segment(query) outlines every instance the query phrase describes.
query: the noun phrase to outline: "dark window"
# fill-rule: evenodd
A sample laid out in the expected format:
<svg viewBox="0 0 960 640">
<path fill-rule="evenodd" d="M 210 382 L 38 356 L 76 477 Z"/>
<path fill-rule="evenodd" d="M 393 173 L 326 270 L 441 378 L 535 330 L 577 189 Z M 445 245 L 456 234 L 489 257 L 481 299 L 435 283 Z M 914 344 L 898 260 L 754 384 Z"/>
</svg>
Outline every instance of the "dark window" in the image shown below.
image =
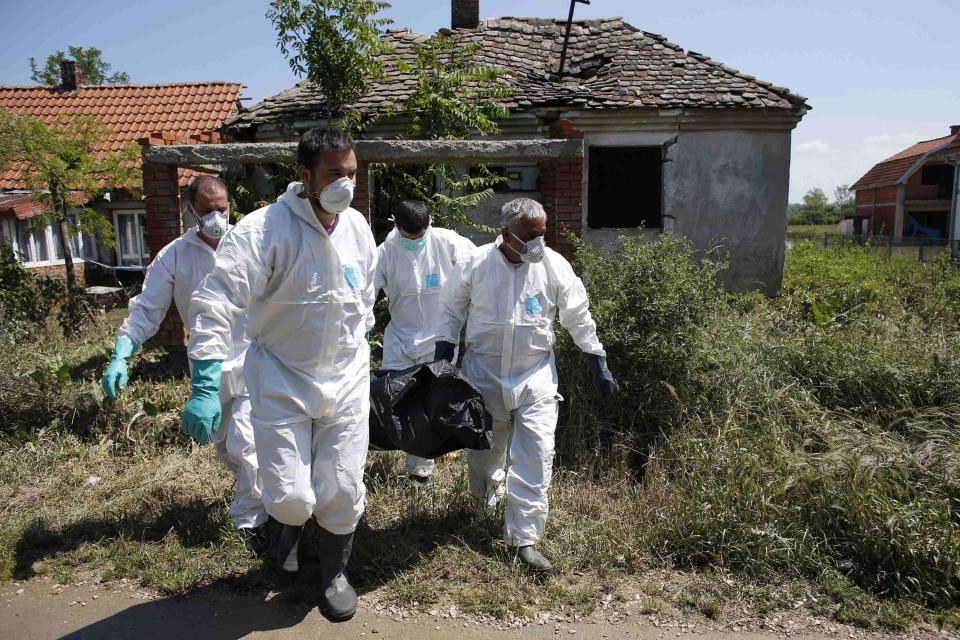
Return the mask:
<svg viewBox="0 0 960 640">
<path fill-rule="evenodd" d="M 921 181 L 924 186 L 937 186 L 937 199 L 945 200 L 950 199 L 954 181 L 954 167 L 950 165 L 931 164 L 923 166 L 922 170 Z"/>
<path fill-rule="evenodd" d="M 488 172 L 504 180 L 493 186 L 493 190 L 498 193 L 521 192 L 534 192 L 538 190 L 539 170 L 538 165 L 485 165 Z M 477 177 L 481 175 L 479 167 L 471 167 L 468 174 L 472 177 Z"/>
<path fill-rule="evenodd" d="M 912 212 L 907 215 L 907 226 L 906 235 L 913 237 L 923 237 L 927 239 L 943 239 L 947 237 L 948 229 L 947 230 L 948 216 L 946 211 L 936 211 L 934 212 Z"/>
<path fill-rule="evenodd" d="M 589 150 L 588 223 L 589 228 L 662 228 L 662 172 L 663 160 L 662 147 L 594 147 Z"/>
</svg>

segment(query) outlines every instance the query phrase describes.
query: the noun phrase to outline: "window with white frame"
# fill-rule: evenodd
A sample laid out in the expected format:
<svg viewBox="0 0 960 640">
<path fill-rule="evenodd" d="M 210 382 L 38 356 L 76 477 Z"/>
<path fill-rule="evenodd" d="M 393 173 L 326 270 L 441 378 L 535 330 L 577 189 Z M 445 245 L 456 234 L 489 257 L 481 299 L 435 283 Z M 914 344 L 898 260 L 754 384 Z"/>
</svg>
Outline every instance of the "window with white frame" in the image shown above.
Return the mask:
<svg viewBox="0 0 960 640">
<path fill-rule="evenodd" d="M 49 227 L 38 227 L 32 219 L 20 220 L 19 218 L 16 222 L 17 232 L 16 237 L 17 245 L 16 249 L 21 253 L 26 264 L 45 262 L 50 260 L 48 233 L 49 235 Z"/>
<path fill-rule="evenodd" d="M 4 241 L 12 248 L 15 246 L 15 218 L 11 217 L 0 218 L 0 236 L 2 236 Z"/>
<path fill-rule="evenodd" d="M 26 266 L 36 266 L 42 264 L 53 264 L 62 263 L 64 259 L 60 236 L 59 225 L 40 226 L 35 219 L 19 220 L 4 220 L 4 235 L 9 239 L 14 251 L 20 254 Z M 68 234 L 74 260 L 97 260 L 97 242 L 92 236 L 79 232 L 77 216 L 70 216 L 70 224 L 76 232 Z"/>
<path fill-rule="evenodd" d="M 118 266 L 125 267 L 142 266 L 149 262 L 149 248 L 146 234 L 145 213 L 141 211 L 122 212 L 117 210 L 114 214 L 115 228 L 117 239 L 117 254 Z"/>
</svg>

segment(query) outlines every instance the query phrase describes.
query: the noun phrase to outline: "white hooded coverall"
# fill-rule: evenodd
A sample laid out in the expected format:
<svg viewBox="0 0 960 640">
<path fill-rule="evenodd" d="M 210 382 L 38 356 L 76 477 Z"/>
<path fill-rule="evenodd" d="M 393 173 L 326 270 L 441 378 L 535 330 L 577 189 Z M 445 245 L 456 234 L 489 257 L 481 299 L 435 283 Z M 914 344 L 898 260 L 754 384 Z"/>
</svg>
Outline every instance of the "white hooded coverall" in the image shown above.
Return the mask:
<svg viewBox="0 0 960 640">
<path fill-rule="evenodd" d="M 599 342 L 583 284 L 563 257 L 547 247 L 541 263 L 512 265 L 500 251 L 501 237 L 496 242 L 479 248 L 459 266 L 455 280 L 445 289 L 438 340 L 455 343 L 466 318 L 464 372 L 480 388 L 486 408 L 493 417 L 493 449 L 468 453 L 470 491 L 481 504 L 493 507 L 506 482 L 505 539 L 508 545 L 520 547 L 535 544 L 542 535 L 548 512 L 548 490 L 551 480 L 558 409 L 557 372 L 553 348 L 555 341 L 553 326 L 556 315 L 582 351 L 603 356 L 605 352 Z M 510 413 L 515 415 L 511 430 Z"/>
<path fill-rule="evenodd" d="M 313 515 L 321 526 L 333 534 L 352 533 L 363 511 L 365 492 L 363 474 L 369 439 L 369 348 L 364 335 L 373 327 L 375 243 L 367 220 L 353 208 L 342 212 L 329 235 L 317 218 L 308 200 L 299 196 L 303 184 L 293 182 L 277 202 L 247 215 L 225 236 L 218 249 L 216 266 L 192 300 L 189 358 L 199 360 L 222 360 L 229 354 L 228 341 L 232 326 L 246 313 L 249 342 L 244 372 L 251 398 L 252 420 L 260 465 L 263 501 L 269 514 L 284 525 L 301 526 Z"/>
<path fill-rule="evenodd" d="M 431 227 L 425 232 L 426 243 L 422 250 L 415 254 L 402 246 L 402 236 L 394 229 L 379 247 L 374 291 L 384 290 L 389 302 L 390 320 L 385 330 L 384 339 L 382 369 L 399 370 L 434 361 L 437 325 L 440 315 L 440 296 L 457 263 L 477 248 L 471 241 L 451 230 Z M 425 477 L 433 473 L 434 460 L 407 455 L 405 469 L 407 473 Z"/>
<path fill-rule="evenodd" d="M 236 477 L 236 495 L 227 513 L 238 528 L 258 527 L 266 522 L 267 514 L 262 504 L 258 479 L 258 467 L 252 426 L 250 422 L 250 404 L 243 378 L 243 364 L 247 346 L 243 321 L 235 326 L 230 338 L 227 356 L 224 361 L 220 390 L 221 403 L 223 412 L 221 426 L 212 437 L 218 456 Z M 191 296 L 214 266 L 216 253 L 199 235 L 196 228 L 192 228 L 160 250 L 148 267 L 141 293 L 130 300 L 128 314 L 117 334 L 117 338 L 125 336 L 139 346 L 157 332 L 170 306 L 173 301 L 184 325 L 188 329 L 191 325 L 187 317 Z"/>
</svg>

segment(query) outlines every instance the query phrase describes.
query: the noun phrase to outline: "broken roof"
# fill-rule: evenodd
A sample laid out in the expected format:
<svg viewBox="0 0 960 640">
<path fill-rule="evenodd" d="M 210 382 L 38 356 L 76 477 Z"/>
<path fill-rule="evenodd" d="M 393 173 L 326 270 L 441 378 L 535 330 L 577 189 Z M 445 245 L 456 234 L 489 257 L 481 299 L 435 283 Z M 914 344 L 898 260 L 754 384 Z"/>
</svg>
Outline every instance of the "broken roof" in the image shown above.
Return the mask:
<svg viewBox="0 0 960 640">
<path fill-rule="evenodd" d="M 449 32 L 456 41 L 480 45 L 474 60 L 504 70 L 504 78 L 516 91 L 504 104 L 514 110 L 556 107 L 587 109 L 646 108 L 777 109 L 800 113 L 810 108 L 804 97 L 726 66 L 694 51 L 685 51 L 662 36 L 641 31 L 618 18 L 575 21 L 572 26 L 564 78 L 556 79 L 566 22 L 562 20 L 506 17 L 481 21 L 476 29 L 459 29 Z M 416 60 L 415 46 L 426 41 L 428 36 L 404 29 L 390 30 L 382 37 L 394 50 L 385 55 L 387 80 L 378 83 L 370 93 L 352 105 L 364 113 L 381 114 L 400 107 L 415 86 L 412 73 L 399 70 L 393 60 L 398 57 L 410 65 Z M 288 123 L 325 117 L 324 97 L 306 80 L 291 88 L 258 104 L 225 123 L 228 128 L 245 128 L 266 123 Z"/>
<path fill-rule="evenodd" d="M 36 117 L 49 124 L 61 117 L 94 116 L 113 132 L 113 136 L 103 141 L 102 150 L 119 151 L 127 142 L 165 132 L 176 133 L 178 138 L 217 130 L 224 120 L 236 111 L 242 84 L 215 81 L 152 85 L 82 85 L 77 91 L 64 91 L 58 87 L 35 86 L 0 86 L 0 109 Z M 22 167 L 12 167 L 0 172 L 0 189 L 22 189 L 26 187 L 21 175 Z"/>
<path fill-rule="evenodd" d="M 953 134 L 940 138 L 919 142 L 877 164 L 849 188 L 853 190 L 898 185 L 906 182 L 913 173 L 928 160 L 955 150 L 960 150 L 960 135 Z"/>
</svg>

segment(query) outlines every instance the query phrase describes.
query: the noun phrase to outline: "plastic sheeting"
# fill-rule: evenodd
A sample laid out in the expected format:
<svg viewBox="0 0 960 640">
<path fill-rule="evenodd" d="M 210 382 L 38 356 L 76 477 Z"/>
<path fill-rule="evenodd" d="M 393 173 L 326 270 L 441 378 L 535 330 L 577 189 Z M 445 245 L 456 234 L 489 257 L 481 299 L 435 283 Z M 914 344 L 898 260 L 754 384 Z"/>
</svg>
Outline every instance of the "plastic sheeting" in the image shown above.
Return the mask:
<svg viewBox="0 0 960 640">
<path fill-rule="evenodd" d="M 434 458 L 459 449 L 490 449 L 492 445 L 492 418 L 485 409 L 480 392 L 468 378 L 455 366 L 445 361 L 437 361 L 400 370 L 376 370 L 371 375 L 370 448 L 378 450 L 399 450 L 424 458 Z"/>
</svg>

